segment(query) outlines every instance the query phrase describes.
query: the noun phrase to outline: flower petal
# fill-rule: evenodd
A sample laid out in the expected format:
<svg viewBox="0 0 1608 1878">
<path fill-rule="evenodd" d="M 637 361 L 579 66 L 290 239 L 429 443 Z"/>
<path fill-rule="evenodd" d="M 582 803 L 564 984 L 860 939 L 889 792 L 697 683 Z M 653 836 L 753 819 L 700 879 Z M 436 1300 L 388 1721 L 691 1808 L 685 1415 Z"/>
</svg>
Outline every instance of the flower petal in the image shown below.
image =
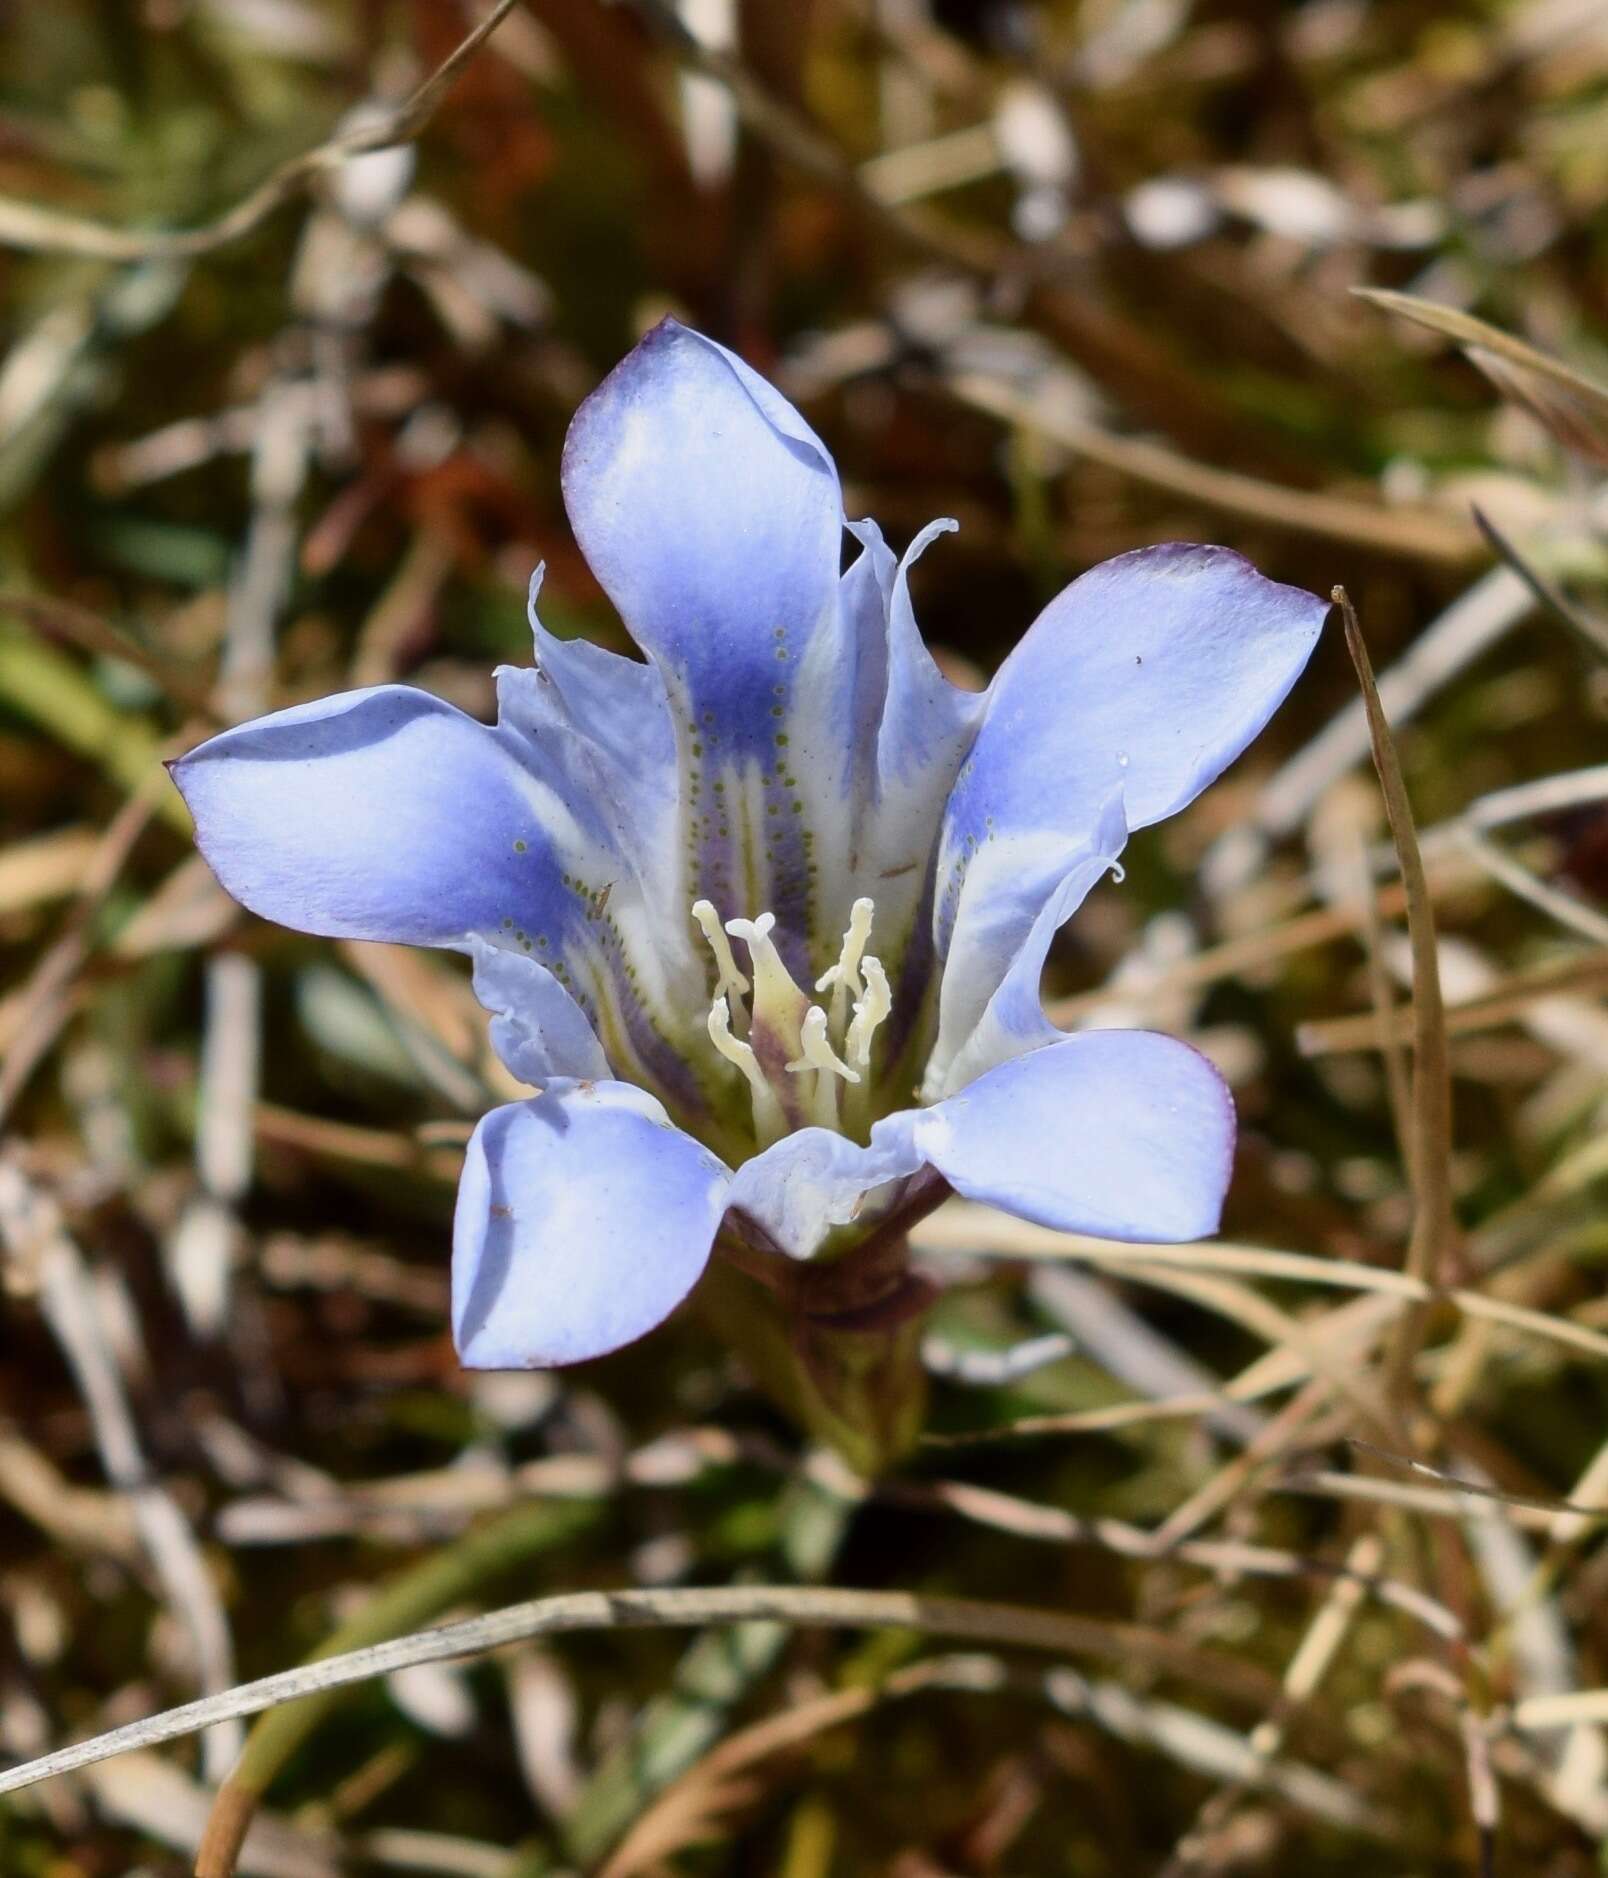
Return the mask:
<svg viewBox="0 0 1608 1878">
<path fill-rule="evenodd" d="M 897 1197 L 897 1188 L 888 1186 L 918 1171 L 924 1160 L 914 1135 L 922 1113 L 910 1109 L 876 1123 L 869 1146 L 861 1146 L 843 1135 L 818 1127 L 805 1128 L 783 1138 L 736 1170 L 729 1195 L 729 1209 L 756 1222 L 781 1251 L 801 1260 L 812 1256 L 837 1225 L 868 1224 Z"/>
<path fill-rule="evenodd" d="M 1064 1034 L 1045 1016 L 1039 995 L 1042 973 L 1052 939 L 1104 874 L 1116 868 L 1128 834 L 1121 793 L 1104 803 L 1091 836 L 1079 847 L 1057 838 L 1018 834 L 991 839 L 973 854 L 966 869 L 940 986 L 938 1034 L 927 1063 L 921 1093 L 931 1103 L 955 1092 L 1001 1062 L 1058 1041 Z"/>
<path fill-rule="evenodd" d="M 947 804 L 938 867 L 934 933 L 941 957 L 964 962 L 966 981 L 948 999 L 938 1056 L 952 1062 L 994 989 L 976 974 L 980 958 L 1005 966 L 1028 941 L 1037 918 L 1082 856 L 1110 842 L 1101 829 L 1119 792 L 1128 829 L 1143 828 L 1181 809 L 1231 762 L 1266 723 L 1306 663 L 1329 607 L 1310 593 L 1266 580 L 1242 557 L 1222 548 L 1172 544 L 1124 555 L 1090 570 L 1053 601 L 1002 667 L 990 691 L 986 715 Z M 942 1061 L 926 1086 L 955 1085 Z M 968 926 L 988 934 L 986 945 L 967 935 Z"/>
<path fill-rule="evenodd" d="M 1048 1227 L 1128 1241 L 1187 1241 L 1215 1231 L 1232 1168 L 1236 1118 L 1229 1090 L 1207 1059 L 1176 1039 L 1141 1031 L 1087 1031 L 1003 1064 L 922 1116 L 915 1134 L 924 1156 L 962 1195 Z"/>
<path fill-rule="evenodd" d="M 820 706 L 841 662 L 838 586 L 843 512 L 837 477 L 825 448 L 783 398 L 730 352 L 668 320 L 648 335 L 583 404 L 571 426 L 562 462 L 565 499 L 581 549 L 635 639 L 662 675 L 674 717 L 680 765 L 686 900 L 705 895 L 726 918 L 773 910 L 790 944 L 808 927 L 813 883 L 801 777 L 842 774 L 846 755 L 845 728 Z"/>
<path fill-rule="evenodd" d="M 388 685 L 299 706 L 219 734 L 176 763 L 172 772 L 196 819 L 198 843 L 223 885 L 249 909 L 287 926 L 317 934 L 529 955 L 552 974 L 602 1041 L 614 1070 L 661 1087 L 685 1119 L 702 1113 L 706 1102 L 682 1055 L 701 1041 L 702 973 L 679 927 L 646 897 L 626 839 L 628 812 L 591 784 L 577 738 L 538 737 L 517 712 L 491 729 L 424 691 Z M 555 1006 L 545 990 L 529 1023 L 550 1028 Z"/>
<path fill-rule="evenodd" d="M 660 1323 L 685 1297 L 704 1270 L 725 1204 L 728 1170 L 707 1150 L 671 1125 L 658 1102 L 623 1083 L 580 1083 L 551 1088 L 536 1099 L 495 1109 L 483 1119 L 471 1139 L 456 1208 L 452 1276 L 454 1337 L 462 1360 L 470 1368 L 534 1368 L 583 1361 L 628 1344 Z"/>
<path fill-rule="evenodd" d="M 878 955 L 896 965 L 928 886 L 938 815 L 976 721 L 978 703 L 946 683 L 922 645 L 911 615 L 904 573 L 932 530 L 897 564 L 869 523 L 853 526 L 865 550 L 839 578 L 844 515 L 832 458 L 795 409 L 730 352 L 669 321 L 652 332 L 583 405 L 571 429 L 564 460 L 565 498 L 581 548 L 638 643 L 661 674 L 674 721 L 681 780 L 679 862 L 685 902 L 706 896 L 724 917 L 777 914 L 777 941 L 794 975 L 814 978 L 834 960 L 853 900 L 866 893 L 878 901 Z"/>
<path fill-rule="evenodd" d="M 569 799 L 590 802 L 604 838 L 648 880 L 662 873 L 666 840 L 672 837 L 677 798 L 677 771 L 674 728 L 663 679 L 656 668 L 580 639 L 561 639 L 544 628 L 536 608 L 544 571 L 539 565 L 530 582 L 528 613 L 534 641 L 534 665 L 498 667 L 499 727 L 521 734 L 532 752 L 565 775 Z"/>
<path fill-rule="evenodd" d="M 1097 565 L 1054 599 L 1002 667 L 991 690 L 986 718 L 950 807 L 948 837 L 968 832 L 981 839 L 991 815 L 995 827 L 1084 835 L 1113 790 L 1123 790 L 1129 828 L 1140 829 L 1179 811 L 1234 760 L 1267 722 L 1307 662 L 1330 604 L 1305 591 L 1266 580 L 1246 559 L 1226 549 L 1178 543 L 1140 550 Z"/>
<path fill-rule="evenodd" d="M 863 550 L 842 579 L 843 612 L 854 650 L 844 667 L 853 673 L 855 708 L 844 715 L 852 722 L 857 768 L 853 792 L 855 812 L 837 817 L 835 833 L 842 855 L 817 843 L 817 856 L 835 857 L 852 896 L 871 897 L 876 909 L 871 945 L 896 987 L 896 1004 L 887 1044 L 900 1049 L 924 999 L 933 963 L 929 909 L 933 883 L 933 861 L 948 795 L 981 719 L 985 696 L 959 690 L 940 673 L 917 628 L 909 593 L 909 569 L 931 543 L 957 525 L 942 518 L 925 527 L 896 562 L 871 521 L 848 524 Z"/>
<path fill-rule="evenodd" d="M 729 1210 L 757 1222 L 781 1251 L 800 1260 L 818 1253 L 836 1227 L 863 1228 L 899 1204 L 910 1177 L 930 1166 L 965 1196 L 1058 1229 L 1140 1241 L 1189 1240 L 1214 1231 L 1232 1167 L 1235 1121 L 1232 1098 L 1217 1071 L 1201 1053 L 1170 1037 L 1139 1031 L 1088 1031 L 1003 1063 L 935 1107 L 898 1112 L 876 1123 L 868 1146 L 815 1127 L 792 1133 L 736 1170 L 728 1197 Z"/>
<path fill-rule="evenodd" d="M 555 952 L 583 913 L 576 896 L 562 881 L 583 845 L 564 801 L 524 766 L 495 732 L 430 694 L 400 685 L 342 694 L 271 715 L 214 736 L 173 764 L 172 773 L 195 819 L 198 845 L 226 889 L 247 908 L 283 925 L 326 936 L 448 946 L 513 930 L 544 935 Z"/>
<path fill-rule="evenodd" d="M 707 745 L 767 758 L 773 738 L 770 711 L 776 682 L 789 692 L 816 637 L 833 619 L 843 515 L 836 474 L 827 451 L 789 404 L 732 354 L 674 321 L 665 321 L 642 341 L 579 408 L 566 441 L 562 471 L 566 504 L 581 549 L 637 642 L 661 671 L 678 712 L 692 714 L 681 730 Z"/>
<path fill-rule="evenodd" d="M 505 950 L 477 938 L 471 941 L 474 963 L 473 992 L 483 1007 L 494 1014 L 489 1033 L 496 1052 L 513 1075 L 536 1088 L 556 1078 L 602 1080 L 609 1076 L 609 1066 L 593 1028 L 577 1002 L 548 968 L 524 953 Z"/>
</svg>

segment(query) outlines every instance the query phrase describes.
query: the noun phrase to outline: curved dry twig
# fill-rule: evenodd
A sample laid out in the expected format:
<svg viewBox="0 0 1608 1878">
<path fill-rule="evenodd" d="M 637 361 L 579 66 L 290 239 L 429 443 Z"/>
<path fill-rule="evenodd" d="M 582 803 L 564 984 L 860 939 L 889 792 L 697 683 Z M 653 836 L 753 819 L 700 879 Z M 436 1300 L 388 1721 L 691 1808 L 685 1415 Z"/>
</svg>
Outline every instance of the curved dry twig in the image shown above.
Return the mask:
<svg viewBox="0 0 1608 1878">
<path fill-rule="evenodd" d="M 578 1631 L 701 1627 L 769 1620 L 800 1627 L 906 1629 L 1058 1654 L 1086 1654 L 1119 1661 L 1143 1662 L 1260 1703 L 1268 1700 L 1273 1680 L 1239 1660 L 1182 1643 L 1144 1627 L 1030 1607 L 900 1592 L 801 1586 L 730 1586 L 579 1592 L 537 1599 L 303 1665 L 179 1706 L 0 1772 L 0 1794 L 10 1793 L 130 1750 L 147 1748 L 299 1698 L 389 1675 L 404 1668 L 476 1655 L 534 1637 Z"/>
<path fill-rule="evenodd" d="M 517 0 L 500 0 L 412 95 L 374 120 L 338 134 L 286 162 L 224 214 L 200 227 L 182 230 L 124 229 L 9 198 L 0 198 L 0 244 L 29 251 L 124 263 L 190 259 L 216 250 L 248 234 L 317 175 L 347 159 L 408 141 L 429 121 L 461 69 L 511 11 Z"/>
</svg>

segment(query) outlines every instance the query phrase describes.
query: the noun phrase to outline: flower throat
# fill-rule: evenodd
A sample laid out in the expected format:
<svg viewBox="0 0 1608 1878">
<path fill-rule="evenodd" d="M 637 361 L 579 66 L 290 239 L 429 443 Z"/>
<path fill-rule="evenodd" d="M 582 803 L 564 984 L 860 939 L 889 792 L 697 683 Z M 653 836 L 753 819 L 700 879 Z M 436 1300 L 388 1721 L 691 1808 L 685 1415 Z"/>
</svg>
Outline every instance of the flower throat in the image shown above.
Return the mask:
<svg viewBox="0 0 1608 1878">
<path fill-rule="evenodd" d="M 707 1024 L 716 1051 L 739 1071 L 750 1089 L 755 1137 L 761 1149 L 805 1125 L 863 1137 L 872 1122 L 871 1065 L 875 1035 L 892 1010 L 892 996 L 882 962 L 866 950 L 875 914 L 872 899 L 854 901 L 838 959 L 814 984 L 817 994 L 830 994 L 824 1002 L 813 1002 L 794 981 L 773 940 L 774 913 L 721 923 L 712 902 L 700 900 L 690 909 L 714 956 L 717 978 Z M 751 977 L 739 970 L 730 940 L 742 942 L 748 954 Z"/>
</svg>

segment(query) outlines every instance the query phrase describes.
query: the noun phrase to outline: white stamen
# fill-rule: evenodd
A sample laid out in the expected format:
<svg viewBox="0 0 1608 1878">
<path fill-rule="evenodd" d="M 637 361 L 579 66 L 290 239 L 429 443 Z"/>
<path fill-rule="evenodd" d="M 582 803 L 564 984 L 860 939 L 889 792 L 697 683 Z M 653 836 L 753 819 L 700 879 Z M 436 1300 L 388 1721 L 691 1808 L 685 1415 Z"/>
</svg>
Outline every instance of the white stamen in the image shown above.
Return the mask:
<svg viewBox="0 0 1608 1878">
<path fill-rule="evenodd" d="M 798 1058 L 786 1064 L 787 1071 L 798 1074 L 813 1072 L 813 1086 L 810 1096 L 810 1116 L 814 1125 L 836 1131 L 841 1124 L 838 1077 L 849 1083 L 859 1083 L 859 1075 L 835 1055 L 828 1039 L 828 1021 L 825 1009 L 813 1004 L 805 1013 L 801 1028 L 801 1052 Z"/>
<path fill-rule="evenodd" d="M 847 999 L 860 997 L 863 988 L 860 975 L 860 962 L 870 935 L 874 914 L 874 903 L 869 897 L 860 897 L 851 906 L 849 925 L 843 940 L 839 960 L 816 981 L 815 988 L 818 993 L 833 989 L 831 1025 L 834 1030 L 840 1028 Z"/>
<path fill-rule="evenodd" d="M 820 1005 L 811 1005 L 805 1014 L 801 1031 L 801 1056 L 785 1065 L 789 1072 L 797 1073 L 813 1070 L 835 1074 L 852 1083 L 860 1081 L 858 1072 L 839 1059 L 832 1049 L 828 1036 L 828 1021 L 826 1011 Z"/>
<path fill-rule="evenodd" d="M 752 1046 L 732 1035 L 730 1011 L 726 997 L 715 998 L 709 1012 L 707 1022 L 710 1038 L 717 1052 L 740 1070 L 750 1087 L 756 1132 L 762 1146 L 781 1138 L 789 1128 L 777 1096 L 765 1077 Z"/>
<path fill-rule="evenodd" d="M 716 909 L 710 901 L 702 898 L 691 906 L 691 915 L 700 927 L 715 959 L 718 975 L 714 997 L 721 1000 L 729 991 L 743 997 L 749 991 L 749 981 L 737 967 L 726 932 L 721 926 Z"/>
<path fill-rule="evenodd" d="M 855 1001 L 853 1019 L 847 1032 L 845 1052 L 850 1062 L 863 1070 L 869 1067 L 872 1043 L 875 1033 L 891 1012 L 893 1002 L 890 987 L 882 964 L 873 954 L 863 958 L 864 994 Z"/>
</svg>

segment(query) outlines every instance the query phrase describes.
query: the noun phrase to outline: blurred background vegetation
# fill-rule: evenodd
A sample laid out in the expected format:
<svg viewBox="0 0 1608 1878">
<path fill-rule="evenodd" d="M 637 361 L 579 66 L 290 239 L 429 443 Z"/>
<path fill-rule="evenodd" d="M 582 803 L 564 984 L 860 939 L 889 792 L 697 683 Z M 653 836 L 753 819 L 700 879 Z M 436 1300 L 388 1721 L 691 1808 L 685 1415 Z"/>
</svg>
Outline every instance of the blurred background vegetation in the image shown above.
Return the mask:
<svg viewBox="0 0 1608 1878">
<path fill-rule="evenodd" d="M 1605 778 L 1608 293 L 1608 9 L 1583 0 L 521 0 L 434 86 L 484 12 L 461 0 L 59 0 L 0 9 L 0 1753 L 13 1760 L 349 1640 L 544 1591 L 796 1579 L 1011 1600 L 1101 1619 L 1110 1647 L 1060 1664 L 854 1630 L 574 1638 L 390 1677 L 286 1732 L 240 1871 L 311 1878 L 351 1871 L 863 1874 L 1590 1873 L 1608 1868 L 1608 1700 L 1608 1648 L 1600 1519 L 1558 1509 L 1608 1503 Z M 1402 1138 L 1412 967 L 1355 681 L 1337 630 L 1254 752 L 1182 819 L 1145 835 L 1059 943 L 1047 989 L 1063 1021 L 1145 1022 L 1197 1039 L 1233 1081 L 1244 1125 L 1226 1238 L 1240 1249 L 1165 1266 L 955 1211 L 930 1221 L 919 1247 L 947 1288 L 929 1340 L 933 1439 L 872 1490 L 803 1447 L 690 1309 L 638 1347 L 565 1376 L 464 1376 L 444 1328 L 451 1186 L 468 1121 L 507 1091 L 457 961 L 299 938 L 241 915 L 201 867 L 158 762 L 221 722 L 349 685 L 405 678 L 488 714 L 494 662 L 526 659 L 525 583 L 543 560 L 547 624 L 623 644 L 563 520 L 557 454 L 574 405 L 648 324 L 670 310 L 737 347 L 798 401 L 898 546 L 935 514 L 961 521 L 916 570 L 918 616 L 954 672 L 987 676 L 1059 585 L 1099 558 L 1171 537 L 1228 542 L 1276 578 L 1354 597 L 1396 729 L 1437 913 L 1456 1105 L 1448 1158 L 1458 1221 L 1404 1359 L 1391 1289 L 1415 1216 Z M 187 1872 L 239 1732 L 225 1729 L 0 1801 L 0 1871 L 26 1878 Z M 1388 288 L 1491 323 L 1487 332 L 1357 297 Z"/>
</svg>

